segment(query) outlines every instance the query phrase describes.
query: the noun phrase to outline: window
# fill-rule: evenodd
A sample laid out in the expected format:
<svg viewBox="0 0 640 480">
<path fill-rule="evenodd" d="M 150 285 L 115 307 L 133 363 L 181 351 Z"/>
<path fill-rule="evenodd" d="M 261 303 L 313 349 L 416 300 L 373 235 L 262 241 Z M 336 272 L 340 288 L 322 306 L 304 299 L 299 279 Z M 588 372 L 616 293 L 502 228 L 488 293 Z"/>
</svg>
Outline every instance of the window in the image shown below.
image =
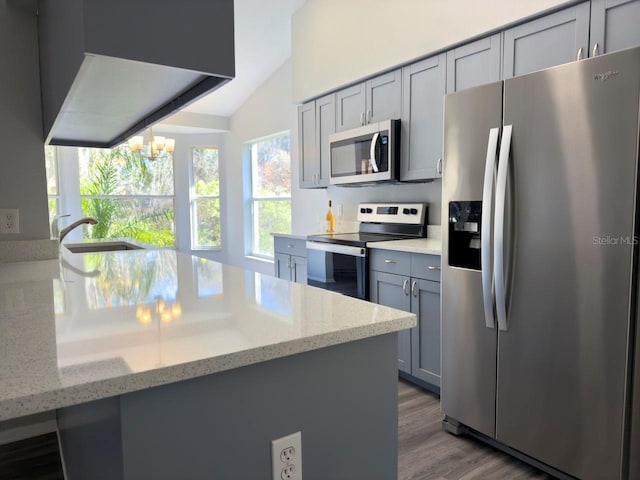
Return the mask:
<svg viewBox="0 0 640 480">
<path fill-rule="evenodd" d="M 59 207 L 58 175 L 56 148 L 53 146 L 45 146 L 45 157 L 46 175 L 48 200 L 49 224 L 51 225 L 54 217 L 58 215 Z"/>
<path fill-rule="evenodd" d="M 220 248 L 221 243 L 220 214 L 219 156 L 218 147 L 192 147 L 191 152 L 191 209 L 192 249 Z"/>
<path fill-rule="evenodd" d="M 290 153 L 290 141 L 288 132 L 250 143 L 251 196 L 249 200 L 251 216 L 251 255 L 256 256 L 274 258 L 272 233 L 291 233 L 291 176 Z"/>
<path fill-rule="evenodd" d="M 127 237 L 157 246 L 175 246 L 173 156 L 153 161 L 149 161 L 131 152 L 126 144 L 113 149 L 93 149 L 85 148 L 79 150 L 80 190 L 83 215 L 97 217 L 99 224 L 83 227 L 84 238 L 114 238 Z"/>
</svg>

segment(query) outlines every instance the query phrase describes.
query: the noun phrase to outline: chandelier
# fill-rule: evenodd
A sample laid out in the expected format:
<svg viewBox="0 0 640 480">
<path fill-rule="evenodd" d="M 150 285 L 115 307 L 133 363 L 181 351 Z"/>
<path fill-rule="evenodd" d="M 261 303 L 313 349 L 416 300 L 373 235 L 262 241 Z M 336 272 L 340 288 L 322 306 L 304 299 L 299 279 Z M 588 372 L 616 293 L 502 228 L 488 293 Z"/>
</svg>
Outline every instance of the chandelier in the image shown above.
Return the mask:
<svg viewBox="0 0 640 480">
<path fill-rule="evenodd" d="M 154 136 L 151 127 L 149 129 L 149 143 L 145 145 L 144 142 L 143 136 L 140 135 L 131 137 L 128 141 L 129 148 L 132 152 L 137 153 L 147 160 L 153 161 L 167 158 L 174 152 L 175 146 L 175 139 L 170 138 L 166 138 L 162 136 Z"/>
</svg>

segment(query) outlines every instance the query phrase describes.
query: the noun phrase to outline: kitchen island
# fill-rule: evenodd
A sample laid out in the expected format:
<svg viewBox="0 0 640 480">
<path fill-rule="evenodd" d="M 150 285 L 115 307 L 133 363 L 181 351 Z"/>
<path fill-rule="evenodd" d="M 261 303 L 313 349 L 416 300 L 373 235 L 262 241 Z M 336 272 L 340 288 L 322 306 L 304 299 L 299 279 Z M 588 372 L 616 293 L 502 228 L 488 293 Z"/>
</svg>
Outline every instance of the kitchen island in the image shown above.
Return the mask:
<svg viewBox="0 0 640 480">
<path fill-rule="evenodd" d="M 301 430 L 305 478 L 395 478 L 397 457 L 397 410 L 396 331 L 415 326 L 415 315 L 167 250 L 141 250 L 61 256 L 60 260 L 0 264 L 1 331 L 0 422 L 56 409 L 67 478 L 137 479 L 142 478 L 269 478 L 271 467 L 270 440 Z"/>
</svg>

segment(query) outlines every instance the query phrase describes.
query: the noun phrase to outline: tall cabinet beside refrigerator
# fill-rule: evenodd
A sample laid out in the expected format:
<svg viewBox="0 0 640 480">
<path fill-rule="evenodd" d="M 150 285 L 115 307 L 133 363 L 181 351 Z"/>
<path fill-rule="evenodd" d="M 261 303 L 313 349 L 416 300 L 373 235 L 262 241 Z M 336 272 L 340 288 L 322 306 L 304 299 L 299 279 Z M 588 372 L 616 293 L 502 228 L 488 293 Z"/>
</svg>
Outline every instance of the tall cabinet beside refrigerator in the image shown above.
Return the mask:
<svg viewBox="0 0 640 480">
<path fill-rule="evenodd" d="M 507 450 L 556 475 L 592 479 L 640 479 L 638 453 L 640 449 L 638 426 L 640 393 L 633 361 L 637 319 L 638 149 L 640 85 L 640 48 L 634 48 L 455 93 L 445 97 L 445 120 L 443 192 L 443 246 L 442 279 L 442 407 L 447 431 L 469 433 Z"/>
</svg>

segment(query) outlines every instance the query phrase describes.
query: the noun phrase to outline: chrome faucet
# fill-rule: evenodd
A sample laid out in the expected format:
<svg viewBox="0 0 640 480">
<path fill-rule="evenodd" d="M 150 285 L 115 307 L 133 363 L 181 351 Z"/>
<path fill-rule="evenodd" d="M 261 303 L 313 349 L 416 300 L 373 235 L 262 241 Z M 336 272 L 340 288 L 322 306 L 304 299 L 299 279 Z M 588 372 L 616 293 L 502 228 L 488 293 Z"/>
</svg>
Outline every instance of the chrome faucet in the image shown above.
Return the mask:
<svg viewBox="0 0 640 480">
<path fill-rule="evenodd" d="M 60 244 L 62 241 L 73 229 L 83 224 L 89 224 L 94 225 L 98 224 L 98 220 L 93 217 L 85 217 L 78 220 L 74 222 L 60 231 L 57 222 L 60 218 L 68 216 L 69 215 L 63 215 L 65 216 L 57 217 L 54 221 L 54 225 L 52 225 L 52 229 L 54 236 L 58 236 Z"/>
</svg>

